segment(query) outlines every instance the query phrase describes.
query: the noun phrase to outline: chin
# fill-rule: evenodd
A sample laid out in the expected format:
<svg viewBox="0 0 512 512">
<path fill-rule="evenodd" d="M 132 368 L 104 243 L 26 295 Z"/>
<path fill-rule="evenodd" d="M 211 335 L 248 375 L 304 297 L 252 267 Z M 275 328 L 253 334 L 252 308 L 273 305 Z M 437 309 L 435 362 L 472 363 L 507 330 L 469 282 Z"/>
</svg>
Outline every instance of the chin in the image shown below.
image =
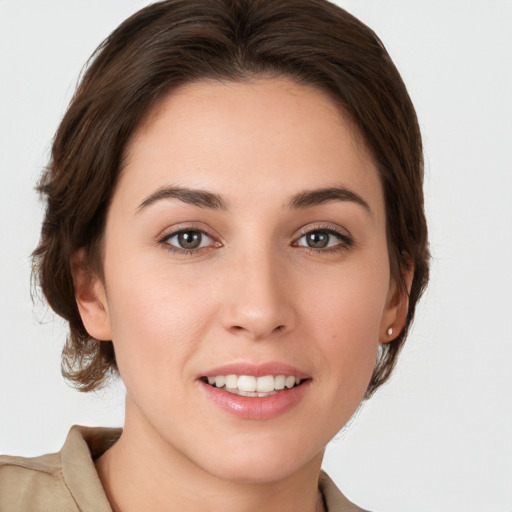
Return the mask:
<svg viewBox="0 0 512 512">
<path fill-rule="evenodd" d="M 294 464 L 289 461 L 285 463 L 281 460 L 263 460 L 259 461 L 249 460 L 234 460 L 228 459 L 222 463 L 203 468 L 208 472 L 219 479 L 236 483 L 249 484 L 268 484 L 285 480 L 290 476 L 302 468 L 305 464 Z"/>
<path fill-rule="evenodd" d="M 284 442 L 269 443 L 257 438 L 246 440 L 242 445 L 226 447 L 220 450 L 218 444 L 215 450 L 205 450 L 200 456 L 200 460 L 196 460 L 196 464 L 206 472 L 220 479 L 237 483 L 258 484 L 265 484 L 282 481 L 308 466 L 320 469 L 324 449 L 323 445 L 318 451 L 304 452 L 299 448 L 300 444 L 292 443 L 288 444 Z M 306 447 L 306 442 L 301 445 Z"/>
</svg>

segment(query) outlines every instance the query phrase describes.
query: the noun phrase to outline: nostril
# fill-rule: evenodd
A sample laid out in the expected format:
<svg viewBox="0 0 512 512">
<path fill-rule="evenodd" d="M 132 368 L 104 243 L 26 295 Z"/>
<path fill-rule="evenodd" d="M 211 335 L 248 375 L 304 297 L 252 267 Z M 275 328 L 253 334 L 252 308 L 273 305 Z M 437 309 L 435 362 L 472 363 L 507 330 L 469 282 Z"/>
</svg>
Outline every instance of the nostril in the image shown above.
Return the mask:
<svg viewBox="0 0 512 512">
<path fill-rule="evenodd" d="M 256 330 L 240 325 L 232 325 L 229 329 L 234 333 L 250 332 L 254 332 Z M 268 334 L 276 334 L 286 330 L 286 326 L 284 324 L 280 324 L 274 328 L 269 331 L 268 330 Z M 262 335 L 261 333 L 257 336 L 259 337 Z"/>
</svg>

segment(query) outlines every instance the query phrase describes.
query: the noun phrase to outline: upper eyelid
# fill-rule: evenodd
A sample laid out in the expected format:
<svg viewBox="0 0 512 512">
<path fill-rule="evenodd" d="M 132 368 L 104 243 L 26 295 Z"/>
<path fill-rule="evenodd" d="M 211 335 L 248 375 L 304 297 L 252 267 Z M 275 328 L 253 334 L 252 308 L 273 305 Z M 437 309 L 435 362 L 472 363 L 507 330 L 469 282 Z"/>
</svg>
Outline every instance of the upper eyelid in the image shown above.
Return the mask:
<svg viewBox="0 0 512 512">
<path fill-rule="evenodd" d="M 158 241 L 162 241 L 181 232 L 191 231 L 195 231 L 200 232 L 204 234 L 213 239 L 220 241 L 220 236 L 212 229 L 207 227 L 203 227 L 202 223 L 194 221 L 182 223 L 168 227 L 161 231 L 156 237 Z"/>
<path fill-rule="evenodd" d="M 195 227 L 182 227 L 184 228 L 172 229 L 168 231 L 163 230 L 161 237 L 166 238 L 168 238 L 176 235 L 183 232 L 198 232 L 206 235 L 210 237 L 212 236 L 206 230 Z"/>
<path fill-rule="evenodd" d="M 348 230 L 336 225 L 321 223 L 323 224 L 311 226 L 310 224 L 302 227 L 292 241 L 292 246 L 299 247 L 320 253 L 325 252 L 331 252 L 334 250 L 338 250 L 341 248 L 353 248 L 358 246 L 357 242 Z M 335 246 L 315 249 L 302 246 L 298 244 L 299 240 L 308 234 L 320 231 L 326 232 L 333 236 L 337 237 L 339 241 Z"/>
<path fill-rule="evenodd" d="M 164 240 L 172 238 L 184 232 L 197 232 L 207 236 L 209 238 L 213 240 L 215 238 L 212 236 L 207 232 L 203 230 L 197 229 L 188 229 L 184 228 L 186 229 L 180 229 L 176 231 L 172 231 L 169 233 L 163 236 L 162 240 Z"/>
<path fill-rule="evenodd" d="M 197 255 L 214 248 L 218 248 L 223 246 L 224 244 L 205 230 L 190 226 L 188 227 L 182 227 L 165 232 L 159 235 L 156 242 L 158 246 L 164 247 L 166 251 L 170 252 L 178 256 Z M 208 246 L 192 248 L 179 247 L 170 242 L 169 240 L 183 232 L 187 232 L 188 231 L 193 231 L 201 233 L 207 237 L 209 240 Z"/>
<path fill-rule="evenodd" d="M 325 231 L 336 234 L 342 237 L 345 237 L 353 239 L 352 235 L 348 229 L 328 223 L 313 224 L 309 223 L 301 227 L 297 232 L 296 237 L 300 237 L 305 235 L 311 232 L 318 231 Z"/>
<path fill-rule="evenodd" d="M 167 239 L 180 233 L 186 231 L 199 231 L 213 240 L 224 244 L 222 237 L 214 230 L 210 226 L 204 227 L 203 222 L 195 221 L 180 223 L 162 230 L 160 234 L 156 238 L 158 242 L 163 242 Z M 292 235 L 292 242 L 294 243 L 309 233 L 317 231 L 326 231 L 343 239 L 347 239 L 354 243 L 354 238 L 348 229 L 333 224 L 329 222 L 322 222 L 318 224 L 309 223 L 296 230 L 294 235 Z"/>
<path fill-rule="evenodd" d="M 220 248 L 224 244 L 208 233 L 202 230 L 196 229 L 181 229 L 163 236 L 158 239 L 158 245 L 165 245 L 168 249 L 172 248 L 174 252 L 181 252 L 192 253 L 201 251 L 213 248 Z M 181 232 L 185 232 L 187 231 L 196 231 L 207 237 L 209 241 L 207 246 L 194 248 L 185 248 L 176 246 L 169 241 L 175 237 Z"/>
</svg>

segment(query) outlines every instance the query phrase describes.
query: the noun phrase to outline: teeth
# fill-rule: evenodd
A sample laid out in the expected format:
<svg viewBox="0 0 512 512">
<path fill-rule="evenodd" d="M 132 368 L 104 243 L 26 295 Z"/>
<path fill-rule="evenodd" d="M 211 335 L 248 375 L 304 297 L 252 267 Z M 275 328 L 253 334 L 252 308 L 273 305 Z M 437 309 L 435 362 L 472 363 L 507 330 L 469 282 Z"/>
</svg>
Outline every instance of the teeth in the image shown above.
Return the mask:
<svg viewBox="0 0 512 512">
<path fill-rule="evenodd" d="M 225 379 L 225 384 L 226 388 L 237 388 L 238 382 L 238 377 L 235 375 L 227 375 Z"/>
<path fill-rule="evenodd" d="M 286 377 L 285 386 L 288 388 L 292 388 L 295 384 L 295 377 L 291 376 L 287 376 L 289 377 Z"/>
<path fill-rule="evenodd" d="M 209 384 L 218 388 L 223 388 L 228 391 L 243 396 L 261 397 L 273 395 L 280 390 L 293 388 L 295 385 L 299 385 L 301 381 L 300 377 L 280 375 L 269 375 L 257 377 L 248 375 L 231 375 L 218 375 L 214 377 L 211 376 L 207 378 Z"/>
<path fill-rule="evenodd" d="M 280 390 L 284 389 L 286 380 L 286 376 L 282 375 L 278 375 L 280 376 L 275 377 L 275 388 L 276 390 Z"/>
<path fill-rule="evenodd" d="M 240 392 L 241 391 L 248 392 L 252 392 L 256 391 L 257 387 L 257 381 L 256 377 L 252 376 L 241 375 L 238 379 L 238 383 L 237 386 Z"/>
<path fill-rule="evenodd" d="M 268 376 L 264 376 L 260 377 L 257 378 L 257 391 L 260 392 L 267 392 L 274 391 L 275 387 L 275 380 L 273 376 L 269 375 Z"/>
</svg>

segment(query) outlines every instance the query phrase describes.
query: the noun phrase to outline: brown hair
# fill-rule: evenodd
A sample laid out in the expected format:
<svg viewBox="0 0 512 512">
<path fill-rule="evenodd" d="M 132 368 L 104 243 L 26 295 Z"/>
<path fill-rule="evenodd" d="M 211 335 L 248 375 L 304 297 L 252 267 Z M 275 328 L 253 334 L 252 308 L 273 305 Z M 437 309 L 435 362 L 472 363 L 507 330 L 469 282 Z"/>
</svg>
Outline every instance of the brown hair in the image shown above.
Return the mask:
<svg viewBox="0 0 512 512">
<path fill-rule="evenodd" d="M 84 327 L 76 303 L 70 263 L 71 254 L 84 248 L 91 268 L 101 273 L 100 247 L 107 213 L 129 139 L 158 99 L 183 84 L 202 79 L 242 81 L 254 76 L 286 76 L 329 93 L 356 125 L 377 165 L 384 188 L 391 273 L 400 286 L 405 286 L 401 271 L 412 266 L 414 270 L 406 324 L 398 338 L 384 345 L 367 391 L 367 397 L 389 377 L 412 320 L 417 302 L 427 282 L 429 258 L 422 192 L 423 170 L 422 143 L 415 111 L 401 78 L 380 40 L 369 28 L 344 10 L 324 0 L 169 0 L 149 5 L 123 22 L 96 50 L 55 136 L 50 162 L 41 179 L 39 190 L 46 197 L 47 207 L 39 244 L 34 253 L 34 273 L 51 308 L 69 323 L 70 332 L 63 351 L 62 369 L 64 376 L 84 392 L 98 388 L 117 367 L 112 342 L 93 340 Z"/>
</svg>

